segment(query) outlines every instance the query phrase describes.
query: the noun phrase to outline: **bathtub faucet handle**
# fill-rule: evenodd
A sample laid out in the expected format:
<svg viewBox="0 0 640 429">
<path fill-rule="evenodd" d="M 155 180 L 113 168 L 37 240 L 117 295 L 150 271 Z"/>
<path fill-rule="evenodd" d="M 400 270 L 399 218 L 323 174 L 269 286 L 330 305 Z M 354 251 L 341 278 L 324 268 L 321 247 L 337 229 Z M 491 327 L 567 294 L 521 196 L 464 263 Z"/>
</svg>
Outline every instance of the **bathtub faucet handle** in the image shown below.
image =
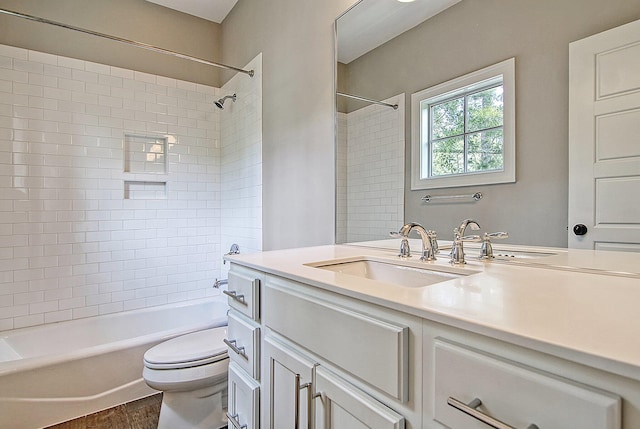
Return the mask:
<svg viewBox="0 0 640 429">
<path fill-rule="evenodd" d="M 235 243 L 231 245 L 229 252 L 224 255 L 224 256 L 231 255 L 235 255 L 240 254 L 240 252 L 239 245 Z M 226 261 L 223 257 L 223 264 L 226 264 Z"/>
<path fill-rule="evenodd" d="M 217 289 L 221 287 L 220 286 L 227 284 L 228 284 L 228 279 L 217 279 L 217 277 L 214 283 L 213 287 Z"/>
</svg>

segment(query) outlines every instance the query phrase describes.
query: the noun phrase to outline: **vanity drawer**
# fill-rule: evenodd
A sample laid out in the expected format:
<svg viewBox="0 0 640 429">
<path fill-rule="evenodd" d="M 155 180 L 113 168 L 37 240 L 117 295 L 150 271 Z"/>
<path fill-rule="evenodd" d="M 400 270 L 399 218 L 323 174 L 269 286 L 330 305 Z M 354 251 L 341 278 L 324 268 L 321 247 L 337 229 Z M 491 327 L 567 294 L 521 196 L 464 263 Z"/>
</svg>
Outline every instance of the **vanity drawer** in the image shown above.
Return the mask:
<svg viewBox="0 0 640 429">
<path fill-rule="evenodd" d="M 409 328 L 399 323 L 378 319 L 298 291 L 304 286 L 280 278 L 268 276 L 264 290 L 265 323 L 268 327 L 379 390 L 401 401 L 408 401 L 408 391 L 409 353 L 408 342 Z"/>
<path fill-rule="evenodd" d="M 260 280 L 259 276 L 253 276 L 251 270 L 238 271 L 230 271 L 228 275 L 228 290 L 223 291 L 228 297 L 229 306 L 250 318 L 257 321 L 259 320 L 259 292 Z"/>
<path fill-rule="evenodd" d="M 229 312 L 228 321 L 228 333 L 227 344 L 229 348 L 229 358 L 255 379 L 259 380 L 259 360 L 260 338 L 260 328 L 242 317 L 233 310 Z"/>
<path fill-rule="evenodd" d="M 434 399 L 434 419 L 450 428 L 485 429 L 490 426 L 466 414 L 460 407 L 473 414 L 473 409 L 463 408 L 477 398 L 482 402 L 476 409 L 481 413 L 477 418 L 486 419 L 485 415 L 519 429 L 529 428 L 533 424 L 541 429 L 560 428 L 621 429 L 621 400 L 618 396 L 550 374 L 487 354 L 442 340 L 437 340 L 435 344 Z"/>
<path fill-rule="evenodd" d="M 243 370 L 238 367 L 234 362 L 229 363 L 228 396 L 228 425 L 230 429 L 234 428 L 238 429 L 242 428 L 247 429 L 258 429 L 259 425 L 259 385 L 252 379 L 246 376 Z"/>
</svg>

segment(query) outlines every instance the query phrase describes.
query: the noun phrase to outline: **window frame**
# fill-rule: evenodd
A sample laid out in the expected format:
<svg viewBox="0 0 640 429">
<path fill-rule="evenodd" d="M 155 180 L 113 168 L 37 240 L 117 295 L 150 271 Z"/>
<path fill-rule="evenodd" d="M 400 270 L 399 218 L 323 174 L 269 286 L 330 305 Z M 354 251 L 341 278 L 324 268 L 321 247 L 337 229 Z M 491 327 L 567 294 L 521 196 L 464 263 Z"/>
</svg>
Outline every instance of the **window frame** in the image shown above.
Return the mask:
<svg viewBox="0 0 640 429">
<path fill-rule="evenodd" d="M 515 58 L 511 58 L 502 62 L 412 94 L 411 99 L 412 120 L 411 125 L 412 136 L 411 185 L 411 190 L 417 190 L 488 184 L 511 183 L 516 182 L 515 169 Z M 504 164 L 502 170 L 491 170 L 425 178 L 421 178 L 423 158 L 422 153 L 423 129 L 421 103 L 428 100 L 433 104 L 454 98 L 457 92 L 460 96 L 468 92 L 481 88 L 489 81 L 497 78 L 502 74 L 503 100 L 503 136 Z M 425 156 L 426 162 L 430 162 L 430 153 Z M 431 132 L 429 124 L 426 132 Z"/>
</svg>

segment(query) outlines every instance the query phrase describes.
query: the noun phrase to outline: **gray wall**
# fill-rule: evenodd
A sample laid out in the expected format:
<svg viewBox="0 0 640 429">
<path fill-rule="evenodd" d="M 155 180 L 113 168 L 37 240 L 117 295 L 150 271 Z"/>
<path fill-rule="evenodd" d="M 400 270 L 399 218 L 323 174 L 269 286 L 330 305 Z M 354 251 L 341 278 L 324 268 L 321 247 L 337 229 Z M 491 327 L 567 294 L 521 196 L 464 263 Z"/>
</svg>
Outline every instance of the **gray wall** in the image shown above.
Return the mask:
<svg viewBox="0 0 640 429">
<path fill-rule="evenodd" d="M 36 16 L 107 34 L 158 46 L 162 48 L 217 62 L 221 61 L 221 25 L 162 7 L 150 2 L 140 0 L 0 0 L 1 8 Z M 139 71 L 219 87 L 221 78 L 220 69 L 147 51 L 65 29 L 0 14 L 0 43 Z"/>
<path fill-rule="evenodd" d="M 463 218 L 474 217 L 486 231 L 504 230 L 512 234 L 508 242 L 536 245 L 567 246 L 568 154 L 568 46 L 571 42 L 640 18 L 640 0 L 465 0 L 379 48 L 349 64 L 347 88 L 349 92 L 382 99 L 405 91 L 408 110 L 412 93 L 512 57 L 516 57 L 516 109 L 517 183 L 511 184 L 418 191 L 410 191 L 410 112 L 406 116 L 406 133 L 407 139 L 406 162 L 405 221 L 418 221 L 438 231 L 440 238 L 450 239 L 452 230 Z M 484 199 L 477 203 L 422 203 L 420 199 L 425 194 L 470 194 L 477 191 L 484 193 Z"/>
<path fill-rule="evenodd" d="M 240 0 L 223 23 L 223 56 L 225 63 L 244 64 L 258 53 L 263 51 L 263 245 L 265 250 L 333 243 L 335 230 L 334 64 L 334 40 L 333 23 L 336 17 L 350 6 L 355 0 Z"/>
</svg>

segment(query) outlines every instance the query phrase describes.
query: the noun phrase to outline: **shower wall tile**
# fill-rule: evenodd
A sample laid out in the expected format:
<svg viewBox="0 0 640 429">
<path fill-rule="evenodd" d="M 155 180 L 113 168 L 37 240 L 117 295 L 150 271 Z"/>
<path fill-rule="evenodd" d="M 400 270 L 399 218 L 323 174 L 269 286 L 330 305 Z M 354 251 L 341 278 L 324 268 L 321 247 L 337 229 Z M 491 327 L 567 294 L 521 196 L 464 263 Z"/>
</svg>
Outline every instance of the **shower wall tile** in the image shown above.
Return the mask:
<svg viewBox="0 0 640 429">
<path fill-rule="evenodd" d="M 241 254 L 262 251 L 262 53 L 249 62 L 243 69 L 254 69 L 254 78 L 248 79 L 244 74 L 237 74 L 222 87 L 222 95 L 238 94 L 235 103 L 230 99 L 226 100 L 221 114 L 222 118 L 220 122 L 221 132 L 221 191 L 222 231 L 221 244 L 223 253 L 228 252 L 232 244 L 239 244 Z M 222 266 L 222 278 L 227 278 L 229 263 Z"/>
<path fill-rule="evenodd" d="M 405 146 L 404 131 L 404 93 L 384 101 L 393 104 L 398 104 L 399 108 L 395 110 L 385 106 L 371 105 L 347 114 L 346 159 L 346 241 L 351 242 L 384 239 L 392 231 L 398 230 L 403 223 L 404 213 L 404 150 Z"/>
<path fill-rule="evenodd" d="M 336 143 L 336 243 L 344 243 L 348 241 L 348 227 L 347 223 L 348 217 L 347 186 L 347 179 L 348 125 L 348 117 L 347 113 L 337 112 Z"/>
<path fill-rule="evenodd" d="M 210 288 L 215 278 L 221 277 L 222 197 L 220 129 L 221 114 L 211 102 L 221 94 L 219 89 L 160 76 L 7 46 L 0 44 L 0 330 L 49 323 L 198 298 L 219 293 Z M 166 139 L 166 153 L 151 156 L 166 156 L 166 172 L 125 172 L 124 134 Z M 248 135 L 259 135 L 256 118 Z M 124 195 L 128 183 L 130 199 Z"/>
</svg>

